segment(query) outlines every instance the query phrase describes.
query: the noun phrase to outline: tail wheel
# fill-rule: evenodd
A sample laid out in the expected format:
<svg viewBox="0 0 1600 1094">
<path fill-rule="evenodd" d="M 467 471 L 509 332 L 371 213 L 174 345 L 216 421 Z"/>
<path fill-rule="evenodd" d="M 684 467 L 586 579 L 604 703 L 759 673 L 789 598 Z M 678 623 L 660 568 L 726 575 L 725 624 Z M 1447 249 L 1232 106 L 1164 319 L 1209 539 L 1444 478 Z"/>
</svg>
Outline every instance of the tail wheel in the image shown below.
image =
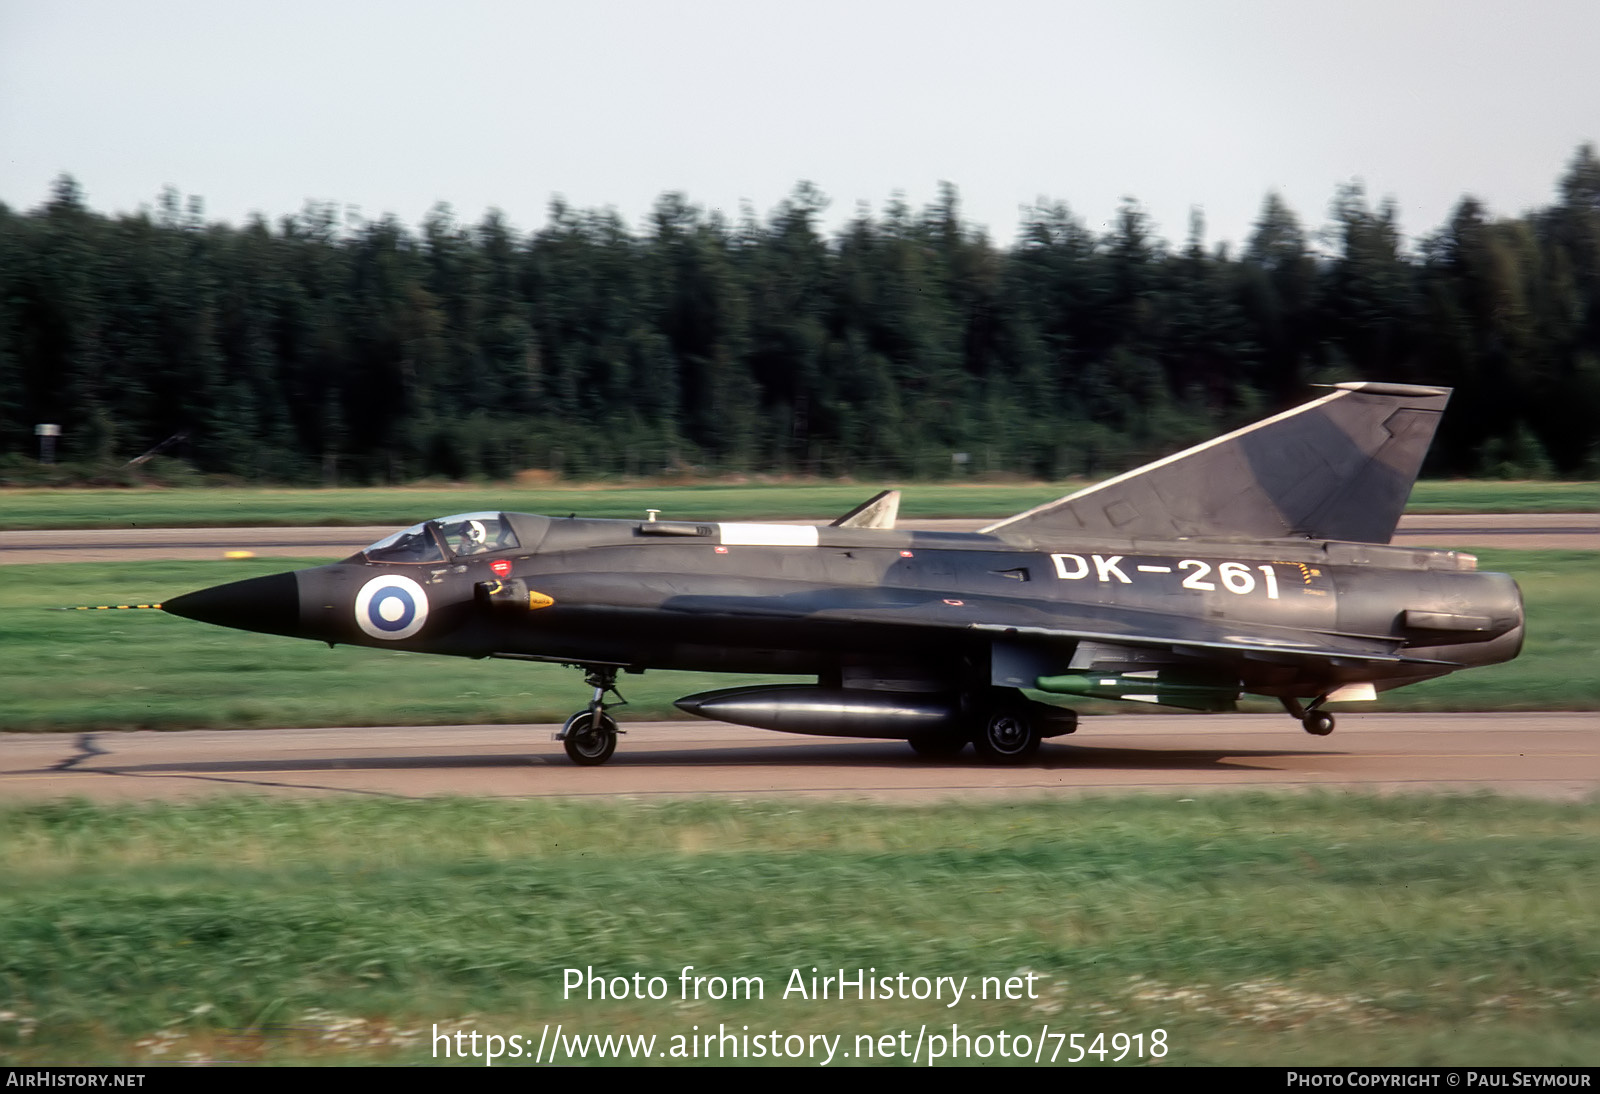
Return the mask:
<svg viewBox="0 0 1600 1094">
<path fill-rule="evenodd" d="M 1317 710 L 1306 713 L 1301 723 L 1307 733 L 1318 736 L 1326 736 L 1332 733 L 1335 727 L 1335 720 L 1333 715 L 1324 711 Z"/>
<path fill-rule="evenodd" d="M 974 745 L 980 757 L 994 763 L 1015 764 L 1025 763 L 1035 755 L 1041 743 L 1040 734 L 1032 718 L 1020 708 L 1006 703 L 983 712 L 974 737 Z"/>
<path fill-rule="evenodd" d="M 618 729 L 614 719 L 601 712 L 596 728 L 594 713 L 586 709 L 573 714 L 565 723 L 562 733 L 564 748 L 569 758 L 575 763 L 582 766 L 597 766 L 609 760 L 616 749 Z"/>
<path fill-rule="evenodd" d="M 1310 710 L 1303 706 L 1294 697 L 1284 697 L 1280 700 L 1286 711 L 1300 722 L 1304 730 L 1309 734 L 1317 736 L 1326 736 L 1332 733 L 1336 723 L 1333 715 L 1319 709 L 1320 705 L 1328 699 L 1328 692 L 1316 698 L 1310 705 Z"/>
</svg>

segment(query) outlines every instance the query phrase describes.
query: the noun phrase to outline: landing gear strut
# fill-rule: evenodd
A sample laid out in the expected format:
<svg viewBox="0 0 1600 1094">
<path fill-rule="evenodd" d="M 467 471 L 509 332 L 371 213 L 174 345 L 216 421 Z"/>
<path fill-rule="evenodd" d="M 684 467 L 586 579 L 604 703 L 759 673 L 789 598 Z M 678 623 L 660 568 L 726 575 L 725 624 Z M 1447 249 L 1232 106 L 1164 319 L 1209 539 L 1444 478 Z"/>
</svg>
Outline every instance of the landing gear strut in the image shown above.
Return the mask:
<svg viewBox="0 0 1600 1094">
<path fill-rule="evenodd" d="M 1327 695 L 1318 697 L 1304 707 L 1295 698 L 1283 697 L 1281 702 L 1287 712 L 1301 722 L 1302 726 L 1307 733 L 1317 736 L 1326 736 L 1332 733 L 1335 727 L 1335 720 L 1333 715 L 1318 708 L 1326 701 Z"/>
<path fill-rule="evenodd" d="M 615 688 L 617 666 L 578 666 L 585 669 L 585 683 L 594 689 L 593 697 L 587 707 L 568 718 L 556 739 L 561 740 L 568 756 L 574 763 L 585 766 L 601 765 L 610 759 L 616 748 L 619 730 L 614 719 L 605 712 L 605 697 L 608 692 L 616 696 L 616 705 L 627 703 Z"/>
</svg>

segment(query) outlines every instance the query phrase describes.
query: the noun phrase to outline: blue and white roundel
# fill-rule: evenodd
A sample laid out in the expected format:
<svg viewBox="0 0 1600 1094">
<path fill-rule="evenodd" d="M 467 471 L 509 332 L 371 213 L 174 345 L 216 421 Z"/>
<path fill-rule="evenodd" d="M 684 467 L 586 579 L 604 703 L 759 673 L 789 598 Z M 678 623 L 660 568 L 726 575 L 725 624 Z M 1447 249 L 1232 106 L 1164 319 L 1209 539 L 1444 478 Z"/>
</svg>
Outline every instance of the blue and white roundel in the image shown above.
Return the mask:
<svg viewBox="0 0 1600 1094">
<path fill-rule="evenodd" d="M 377 639 L 396 640 L 408 638 L 420 631 L 428 617 L 429 604 L 423 588 L 411 578 L 397 575 L 386 575 L 371 579 L 362 587 L 355 600 L 354 610 L 356 622 L 364 633 Z"/>
</svg>

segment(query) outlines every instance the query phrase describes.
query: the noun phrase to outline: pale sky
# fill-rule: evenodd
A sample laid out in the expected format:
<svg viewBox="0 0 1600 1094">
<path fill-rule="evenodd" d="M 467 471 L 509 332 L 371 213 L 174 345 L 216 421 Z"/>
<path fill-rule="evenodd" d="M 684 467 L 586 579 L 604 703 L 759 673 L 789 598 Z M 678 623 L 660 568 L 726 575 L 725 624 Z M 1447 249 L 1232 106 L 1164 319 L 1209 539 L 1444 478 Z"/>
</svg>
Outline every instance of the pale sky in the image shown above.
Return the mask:
<svg viewBox="0 0 1600 1094">
<path fill-rule="evenodd" d="M 18 210 L 39 205 L 59 172 L 75 175 L 93 209 L 111 213 L 152 206 L 165 185 L 204 198 L 207 219 L 241 223 L 254 211 L 275 220 L 315 199 L 416 223 L 441 200 L 469 224 L 495 206 L 522 232 L 540 228 L 553 195 L 579 208 L 614 207 L 635 229 L 667 190 L 736 220 L 747 203 L 762 218 L 804 178 L 832 198 L 826 225 L 835 229 L 865 202 L 876 215 L 897 192 L 919 209 L 946 179 L 960 188 L 964 218 L 1008 246 L 1022 207 L 1042 198 L 1064 201 L 1093 231 L 1108 228 L 1123 197 L 1135 197 L 1174 247 L 1185 240 L 1191 208 L 1203 211 L 1208 244 L 1245 238 L 1268 190 L 1278 190 L 1309 228 L 1321 228 L 1337 185 L 1359 179 L 1374 201 L 1393 196 L 1409 236 L 1437 230 L 1464 193 L 1506 217 L 1547 204 L 1579 144 L 1600 141 L 1600 5 L 1596 0 L 1334 0 L 1193 0 L 778 3 L 616 0 L 422 3 L 417 0 L 0 0 L 0 200 Z"/>
</svg>

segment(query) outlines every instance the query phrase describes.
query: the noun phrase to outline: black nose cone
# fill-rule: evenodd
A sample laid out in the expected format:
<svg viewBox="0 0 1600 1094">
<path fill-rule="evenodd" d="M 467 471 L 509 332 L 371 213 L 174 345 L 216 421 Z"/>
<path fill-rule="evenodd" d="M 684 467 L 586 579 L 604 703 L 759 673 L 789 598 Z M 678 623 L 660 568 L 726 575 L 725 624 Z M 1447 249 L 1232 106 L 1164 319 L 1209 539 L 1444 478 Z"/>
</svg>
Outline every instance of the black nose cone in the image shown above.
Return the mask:
<svg viewBox="0 0 1600 1094">
<path fill-rule="evenodd" d="M 291 572 L 248 579 L 193 592 L 165 601 L 161 607 L 169 613 L 217 625 L 267 633 L 293 636 L 301 633 L 298 578 Z"/>
</svg>

